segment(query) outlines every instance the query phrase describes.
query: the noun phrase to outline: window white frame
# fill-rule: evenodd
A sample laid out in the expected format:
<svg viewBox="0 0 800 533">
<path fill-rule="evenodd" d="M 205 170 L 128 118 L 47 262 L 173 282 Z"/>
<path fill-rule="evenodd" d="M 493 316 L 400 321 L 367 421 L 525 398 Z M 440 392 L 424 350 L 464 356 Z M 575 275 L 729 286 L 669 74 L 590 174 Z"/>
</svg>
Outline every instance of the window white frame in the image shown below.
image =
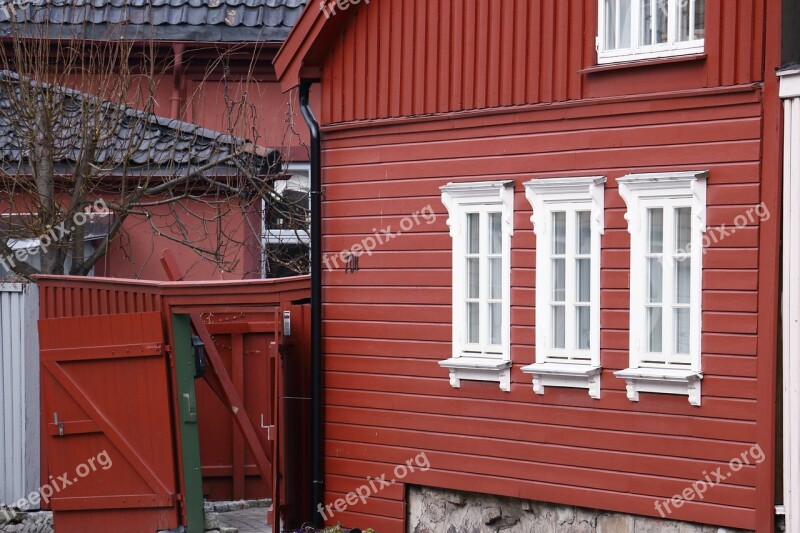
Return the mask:
<svg viewBox="0 0 800 533">
<path fill-rule="evenodd" d="M 598 64 L 603 64 L 686 55 L 699 54 L 704 53 L 704 38 L 682 41 L 678 41 L 678 27 L 680 23 L 678 12 L 679 3 L 683 1 L 689 2 L 690 25 L 689 29 L 690 33 L 694 33 L 694 2 L 702 0 L 631 0 L 630 11 L 630 46 L 626 48 L 619 48 L 607 49 L 606 45 L 608 37 L 606 20 L 607 16 L 606 6 L 608 1 L 619 2 L 619 0 L 598 0 L 598 30 L 596 42 L 596 48 L 598 56 Z M 662 9 L 655 4 L 661 1 L 667 2 L 668 37 L 667 42 L 650 45 L 641 44 L 642 27 L 641 22 L 642 6 L 643 2 L 653 2 L 651 9 Z M 617 20 L 615 26 L 616 42 L 620 42 L 621 30 L 621 25 L 619 21 L 619 9 L 615 9 Z"/>
<path fill-rule="evenodd" d="M 627 206 L 626 218 L 631 239 L 630 290 L 630 367 L 615 373 L 616 377 L 626 379 L 628 396 L 631 401 L 638 401 L 640 392 L 653 392 L 688 395 L 691 405 L 701 405 L 701 389 L 702 277 L 703 235 L 706 230 L 706 191 L 707 171 L 693 171 L 672 173 L 634 174 L 618 179 L 619 191 Z M 684 252 L 691 258 L 689 296 L 690 330 L 688 355 L 677 355 L 674 348 L 674 334 L 664 335 L 662 349 L 663 361 L 654 361 L 658 357 L 647 353 L 646 307 L 647 289 L 647 251 L 648 210 L 652 208 L 675 209 L 681 207 L 690 208 L 691 225 L 690 244 Z M 671 309 L 675 288 L 673 270 L 676 254 L 665 253 L 663 263 L 664 308 L 670 311 L 665 314 L 663 331 L 671 331 Z M 673 248 L 671 228 L 665 222 L 663 239 L 665 252 Z"/>
<path fill-rule="evenodd" d="M 588 389 L 591 398 L 600 398 L 600 276 L 601 236 L 604 232 L 604 176 L 547 178 L 525 182 L 526 196 L 533 209 L 532 222 L 537 239 L 536 246 L 536 363 L 521 368 L 523 372 L 533 374 L 533 392 L 543 395 L 545 386 L 581 388 Z M 553 213 L 566 213 L 565 272 L 565 317 L 566 327 L 564 348 L 554 348 L 551 308 L 554 278 L 553 267 Z M 577 347 L 576 306 L 577 271 L 575 265 L 579 257 L 590 259 L 590 285 L 589 298 L 590 336 L 588 350 Z M 576 220 L 579 212 L 589 212 L 591 250 L 589 256 L 581 255 L 576 251 L 578 236 Z"/>
<path fill-rule="evenodd" d="M 261 243 L 262 247 L 261 260 L 261 277 L 266 278 L 268 274 L 268 252 L 270 245 L 281 244 L 304 244 L 310 248 L 310 236 L 309 229 L 276 229 L 269 227 L 268 221 L 262 216 L 262 226 Z M 285 173 L 290 176 L 288 179 L 276 180 L 275 185 L 275 191 L 279 196 L 288 190 L 309 193 L 310 189 L 310 163 L 302 162 L 293 162 L 286 166 Z M 262 213 L 267 213 L 268 200 L 262 199 L 261 205 Z M 307 207 L 310 214 L 310 194 Z"/>
<path fill-rule="evenodd" d="M 497 381 L 503 391 L 510 391 L 510 292 L 511 238 L 513 234 L 513 209 L 514 181 L 483 181 L 485 182 L 451 183 L 441 187 L 442 201 L 449 214 L 447 222 L 453 242 L 452 265 L 452 278 L 453 284 L 452 357 L 439 363 L 443 367 L 449 369 L 451 386 L 459 388 L 461 380 Z M 467 233 L 466 222 L 468 213 L 479 213 L 482 225 L 490 213 L 500 213 L 502 264 L 501 338 L 499 344 L 489 344 L 482 333 L 479 343 L 467 343 L 466 298 L 467 277 L 466 272 L 466 239 Z M 483 253 L 481 259 L 481 302 L 487 301 L 485 276 L 489 273 L 486 265 L 488 259 Z M 486 311 L 481 310 L 480 328 L 483 333 L 487 323 Z M 482 232 L 482 251 L 486 251 L 488 228 Z"/>
</svg>

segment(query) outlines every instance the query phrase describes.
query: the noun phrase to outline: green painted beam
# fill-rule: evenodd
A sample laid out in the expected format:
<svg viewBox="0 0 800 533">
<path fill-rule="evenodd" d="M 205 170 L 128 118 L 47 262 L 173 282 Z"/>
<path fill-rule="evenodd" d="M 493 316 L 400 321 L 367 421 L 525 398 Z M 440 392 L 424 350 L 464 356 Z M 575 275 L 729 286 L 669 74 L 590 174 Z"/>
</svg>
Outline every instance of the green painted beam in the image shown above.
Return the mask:
<svg viewBox="0 0 800 533">
<path fill-rule="evenodd" d="M 197 418 L 195 379 L 195 365 L 191 337 L 190 316 L 175 314 L 172 319 L 175 364 L 177 381 L 177 399 L 179 406 L 181 435 L 180 435 L 185 487 L 185 498 L 188 522 L 187 527 L 188 533 L 203 533 L 205 522 L 199 437 Z"/>
</svg>

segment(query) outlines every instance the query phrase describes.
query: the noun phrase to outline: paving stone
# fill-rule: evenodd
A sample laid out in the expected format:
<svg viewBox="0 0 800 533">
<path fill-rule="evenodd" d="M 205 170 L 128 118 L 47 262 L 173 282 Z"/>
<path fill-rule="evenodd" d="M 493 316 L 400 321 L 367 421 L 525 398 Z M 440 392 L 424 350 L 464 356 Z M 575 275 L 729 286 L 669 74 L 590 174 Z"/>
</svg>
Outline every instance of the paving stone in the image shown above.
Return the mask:
<svg viewBox="0 0 800 533">
<path fill-rule="evenodd" d="M 219 512 L 218 517 L 221 532 L 225 533 L 225 528 L 232 528 L 238 530 L 238 533 L 272 533 L 271 527 L 267 524 L 267 508 L 261 507 L 254 508 L 248 508 L 230 512 Z"/>
</svg>

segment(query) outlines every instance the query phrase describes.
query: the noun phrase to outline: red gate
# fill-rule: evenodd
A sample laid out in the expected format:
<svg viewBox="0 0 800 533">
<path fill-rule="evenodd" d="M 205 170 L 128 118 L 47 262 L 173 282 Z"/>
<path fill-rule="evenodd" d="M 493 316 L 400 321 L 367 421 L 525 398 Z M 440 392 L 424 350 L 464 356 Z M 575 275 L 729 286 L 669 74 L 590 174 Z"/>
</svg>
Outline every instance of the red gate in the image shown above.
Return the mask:
<svg viewBox="0 0 800 533">
<path fill-rule="evenodd" d="M 207 499 L 274 498 L 289 524 L 306 513 L 304 481 L 308 473 L 297 466 L 307 461 L 299 453 L 305 441 L 307 401 L 298 398 L 298 384 L 306 381 L 308 346 L 306 341 L 308 305 L 291 305 L 298 300 L 307 300 L 310 286 L 308 277 L 234 282 L 156 282 L 56 276 L 39 278 L 42 328 L 54 328 L 66 318 L 86 321 L 83 344 L 97 343 L 98 320 L 113 321 L 116 332 L 132 316 L 150 316 L 157 335 L 138 329 L 127 334 L 142 334 L 138 344 L 164 344 L 171 334 L 172 313 L 189 314 L 197 318 L 208 346 L 221 363 L 209 379 L 196 381 L 204 494 Z M 175 374 L 164 374 L 165 390 L 164 394 L 144 395 L 148 403 L 126 404 L 127 395 L 117 382 L 115 409 L 124 409 L 143 424 L 151 423 L 146 405 L 159 403 L 160 408 L 158 420 L 165 425 L 156 432 L 168 442 L 160 458 L 172 465 L 172 494 L 177 493 L 177 508 L 166 508 L 174 522 L 182 523 L 182 467 L 174 444 L 180 437 L 176 408 L 170 401 Z M 61 330 L 42 329 L 42 345 L 56 353 L 74 338 L 76 329 L 69 328 Z M 42 481 L 62 471 L 45 460 L 46 456 L 62 454 L 64 440 L 43 439 Z M 285 434 L 290 444 L 285 453 L 274 439 L 284 409 L 289 410 L 296 421 Z M 242 407 L 243 418 L 220 401 L 219 397 L 231 398 L 231 392 Z M 53 499 L 59 531 L 88 531 L 82 528 L 70 529 Z M 285 338 L 282 321 L 284 312 L 291 314 L 293 334 Z M 98 387 L 103 387 L 102 372 L 92 371 L 90 376 L 80 376 Z M 80 444 L 63 456 L 76 461 L 88 448 Z M 152 531 L 148 517 L 134 526 L 134 531 Z M 85 509 L 99 509 L 84 493 L 74 493 L 84 500 Z M 292 399 L 285 403 L 282 390 L 287 382 Z M 116 342 L 104 334 L 103 346 L 114 348 Z M 221 371 L 228 388 L 223 392 L 216 371 Z M 287 486 L 282 472 L 292 470 L 291 484 Z M 59 451 L 48 454 L 46 450 L 55 443 Z M 254 442 L 261 457 L 257 459 L 252 452 Z M 44 431 L 50 431 L 49 421 L 43 420 Z M 261 476 L 266 463 L 271 475 Z M 126 343 L 135 344 L 138 340 L 129 336 Z M 55 385 L 43 382 L 43 391 Z M 239 417 L 237 426 L 232 422 L 235 416 Z M 162 370 L 167 368 L 161 355 Z M 42 416 L 53 416 L 43 409 Z"/>
<path fill-rule="evenodd" d="M 113 531 L 139 533 L 177 527 L 179 520 L 176 504 L 176 475 L 168 366 L 164 348 L 162 318 L 159 312 L 39 320 L 42 402 L 41 410 L 45 429 L 42 440 L 47 442 L 46 470 L 50 473 L 41 490 L 42 498 L 49 498 L 60 531 L 103 531 L 113 524 Z"/>
<path fill-rule="evenodd" d="M 276 359 L 269 353 L 276 340 L 276 309 L 262 310 L 205 314 L 204 320 L 235 388 L 243 402 L 253 426 L 266 432 L 267 441 L 274 440 L 274 419 L 272 398 L 276 384 Z M 268 498 L 272 496 L 272 479 L 262 480 L 256 463 L 230 413 L 220 401 L 206 382 L 199 382 L 197 386 L 199 423 L 205 497 L 212 501 Z M 268 462 L 274 463 L 271 446 L 265 449 Z"/>
</svg>

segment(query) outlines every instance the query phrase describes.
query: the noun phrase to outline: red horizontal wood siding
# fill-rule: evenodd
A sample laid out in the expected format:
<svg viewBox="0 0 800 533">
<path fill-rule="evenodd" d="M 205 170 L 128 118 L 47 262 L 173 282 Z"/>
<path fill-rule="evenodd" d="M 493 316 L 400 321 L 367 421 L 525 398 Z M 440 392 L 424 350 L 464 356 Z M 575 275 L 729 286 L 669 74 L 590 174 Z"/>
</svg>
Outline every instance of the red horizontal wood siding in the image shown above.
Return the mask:
<svg viewBox="0 0 800 533">
<path fill-rule="evenodd" d="M 333 41 L 322 71 L 322 122 L 331 123 L 553 102 L 617 95 L 747 84 L 762 80 L 764 69 L 764 23 L 766 0 L 707 0 L 705 55 L 692 61 L 592 72 L 584 72 L 596 64 L 595 42 L 598 0 L 410 0 L 406 1 L 374 0 L 360 4 L 345 32 Z"/>
<path fill-rule="evenodd" d="M 684 397 L 642 393 L 639 403 L 628 401 L 624 382 L 612 374 L 628 365 L 628 273 L 630 240 L 615 179 L 632 172 L 699 169 L 709 171 L 707 214 L 711 232 L 761 203 L 762 100 L 758 88 L 704 89 L 639 98 L 603 98 L 582 106 L 571 103 L 521 107 L 512 113 L 450 115 L 448 120 L 413 120 L 324 128 L 323 250 L 330 258 L 381 228 L 399 229 L 402 219 L 429 207 L 436 216 L 434 223 L 421 223 L 360 258 L 358 272 L 346 273 L 342 266 L 324 272 L 324 343 L 326 374 L 326 501 L 333 501 L 367 481 L 424 451 L 432 469 L 410 475 L 405 482 L 656 516 L 654 501 L 671 497 L 757 443 L 759 358 L 758 293 L 760 222 L 756 217 L 725 239 L 710 244 L 704 257 L 703 336 L 703 405 L 693 408 Z M 535 360 L 535 239 L 522 183 L 535 177 L 607 175 L 605 233 L 602 239 L 601 318 L 602 398 L 594 401 L 582 390 L 547 388 L 544 395 L 534 395 L 530 378 L 519 369 Z M 438 187 L 449 181 L 515 180 L 515 231 L 512 241 L 512 391 L 506 394 L 494 383 L 465 382 L 454 390 L 437 362 L 451 356 L 451 243 Z M 699 500 L 673 511 L 671 518 L 755 530 L 757 475 L 767 464 L 743 469 Z M 332 520 L 391 532 L 404 530 L 404 493 L 397 485 Z M 498 96 L 522 93 L 523 80 L 512 78 L 512 84 L 497 86 Z M 474 9 L 474 3 L 437 3 L 451 10 Z M 468 98 L 495 101 L 492 86 Z M 564 5 L 543 1 L 542 9 L 564 11 Z M 541 3 L 514 3 L 537 11 Z M 490 16 L 509 16 L 502 9 Z M 381 10 L 383 1 L 369 4 Z"/>
</svg>

